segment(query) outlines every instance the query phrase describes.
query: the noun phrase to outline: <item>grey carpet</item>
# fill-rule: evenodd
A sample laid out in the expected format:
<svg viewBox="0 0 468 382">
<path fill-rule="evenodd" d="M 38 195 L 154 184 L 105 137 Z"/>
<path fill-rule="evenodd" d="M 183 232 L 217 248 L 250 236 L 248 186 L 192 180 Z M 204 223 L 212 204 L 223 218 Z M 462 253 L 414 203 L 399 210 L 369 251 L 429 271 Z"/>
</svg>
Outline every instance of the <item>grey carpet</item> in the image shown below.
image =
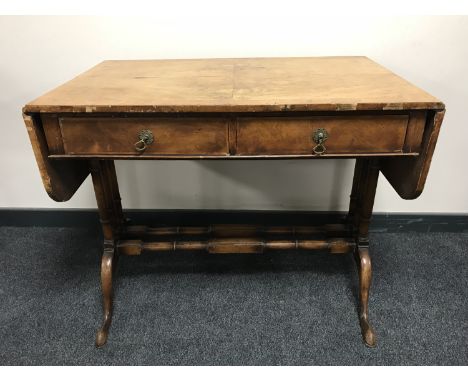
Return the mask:
<svg viewBox="0 0 468 382">
<path fill-rule="evenodd" d="M 114 319 L 108 343 L 102 350 L 94 348 L 94 336 L 101 319 L 101 300 L 99 282 L 100 234 L 81 228 L 26 228 L 0 227 L 0 364 L 5 365 L 268 365 L 466 365 L 468 360 L 467 326 L 468 268 L 468 233 L 374 233 L 371 237 L 374 277 L 370 302 L 370 316 L 377 333 L 378 345 L 376 349 L 366 349 L 361 340 L 356 309 L 357 277 L 351 256 L 334 256 L 306 253 L 292 254 L 276 253 L 260 255 L 153 254 L 121 259 L 116 287 Z"/>
</svg>

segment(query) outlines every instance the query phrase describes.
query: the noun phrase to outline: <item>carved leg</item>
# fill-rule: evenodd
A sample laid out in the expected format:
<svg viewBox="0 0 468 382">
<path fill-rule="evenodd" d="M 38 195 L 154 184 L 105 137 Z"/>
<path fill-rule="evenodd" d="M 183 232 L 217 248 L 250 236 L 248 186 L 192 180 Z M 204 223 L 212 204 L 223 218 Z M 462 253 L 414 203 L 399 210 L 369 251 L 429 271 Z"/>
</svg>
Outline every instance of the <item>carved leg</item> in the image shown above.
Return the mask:
<svg viewBox="0 0 468 382">
<path fill-rule="evenodd" d="M 111 324 L 113 307 L 113 295 L 112 280 L 115 269 L 114 257 L 115 249 L 113 244 L 109 244 L 105 246 L 101 264 L 101 285 L 103 296 L 103 323 L 96 336 L 96 346 L 101 347 L 106 343 L 109 329 Z"/>
<path fill-rule="evenodd" d="M 357 196 L 355 200 L 353 208 L 355 209 L 353 217 L 355 237 L 356 241 L 355 258 L 358 267 L 359 277 L 359 314 L 361 330 L 365 344 L 370 347 L 374 347 L 376 343 L 376 339 L 375 334 L 369 322 L 368 311 L 368 301 L 372 275 L 371 262 L 368 248 L 369 244 L 368 233 L 378 179 L 379 171 L 378 159 L 365 159 L 356 164 L 356 172 L 360 171 L 356 186 L 353 182 L 353 189 L 356 187 Z M 350 210 L 353 204 L 354 203 L 350 203 Z"/>
<path fill-rule="evenodd" d="M 371 264 L 368 248 L 366 247 L 358 247 L 355 252 L 355 258 L 358 266 L 359 278 L 359 315 L 361 331 L 365 344 L 370 347 L 375 347 L 376 341 L 375 334 L 369 322 L 368 313 L 368 303 L 369 291 L 371 284 L 372 273 Z"/>
<path fill-rule="evenodd" d="M 116 244 L 124 221 L 123 216 L 114 164 L 112 161 L 96 160 L 91 161 L 91 171 L 96 198 L 102 227 L 104 236 L 104 250 L 101 265 L 101 283 L 103 295 L 103 323 L 96 336 L 96 346 L 101 347 L 106 343 L 112 318 L 113 306 L 113 292 L 112 288 L 113 276 L 117 268 L 118 254 L 116 248 Z"/>
</svg>

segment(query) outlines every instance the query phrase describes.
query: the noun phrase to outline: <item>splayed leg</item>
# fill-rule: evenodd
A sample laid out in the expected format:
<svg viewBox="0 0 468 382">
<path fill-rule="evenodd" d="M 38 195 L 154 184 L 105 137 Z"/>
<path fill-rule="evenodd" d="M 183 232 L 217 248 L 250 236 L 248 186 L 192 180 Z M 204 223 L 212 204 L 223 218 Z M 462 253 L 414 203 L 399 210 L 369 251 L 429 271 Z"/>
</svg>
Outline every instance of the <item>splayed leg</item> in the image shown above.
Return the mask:
<svg viewBox="0 0 468 382">
<path fill-rule="evenodd" d="M 114 245 L 106 245 L 104 251 L 101 264 L 101 284 L 103 296 L 103 323 L 96 336 L 96 346 L 99 347 L 103 346 L 107 342 L 108 332 L 111 324 L 113 309 L 113 289 L 112 287 L 113 275 L 116 265 L 116 259 Z"/>
<path fill-rule="evenodd" d="M 355 257 L 358 268 L 359 276 L 359 316 L 362 335 L 366 345 L 370 347 L 375 347 L 376 343 L 376 339 L 374 331 L 369 322 L 368 311 L 368 307 L 369 291 L 371 283 L 372 274 L 371 261 L 368 248 L 366 247 L 358 247 L 355 253 Z"/>
</svg>

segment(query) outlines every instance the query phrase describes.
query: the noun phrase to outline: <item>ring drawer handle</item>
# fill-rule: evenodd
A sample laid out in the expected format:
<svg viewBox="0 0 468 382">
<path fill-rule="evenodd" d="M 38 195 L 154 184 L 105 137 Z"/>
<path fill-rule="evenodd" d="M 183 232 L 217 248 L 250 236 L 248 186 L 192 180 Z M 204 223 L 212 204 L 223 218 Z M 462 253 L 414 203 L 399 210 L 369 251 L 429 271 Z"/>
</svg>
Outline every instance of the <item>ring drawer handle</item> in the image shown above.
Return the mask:
<svg viewBox="0 0 468 382">
<path fill-rule="evenodd" d="M 328 133 L 325 129 L 321 128 L 320 128 L 316 130 L 315 131 L 313 135 L 313 141 L 318 144 L 317 145 L 313 147 L 313 150 L 314 154 L 319 156 L 325 153 L 326 149 L 324 143 L 328 138 Z"/>
<path fill-rule="evenodd" d="M 154 137 L 151 131 L 149 130 L 143 130 L 139 132 L 138 137 L 139 141 L 137 141 L 134 145 L 136 151 L 142 152 L 146 150 L 147 146 L 153 143 L 154 141 Z"/>
</svg>

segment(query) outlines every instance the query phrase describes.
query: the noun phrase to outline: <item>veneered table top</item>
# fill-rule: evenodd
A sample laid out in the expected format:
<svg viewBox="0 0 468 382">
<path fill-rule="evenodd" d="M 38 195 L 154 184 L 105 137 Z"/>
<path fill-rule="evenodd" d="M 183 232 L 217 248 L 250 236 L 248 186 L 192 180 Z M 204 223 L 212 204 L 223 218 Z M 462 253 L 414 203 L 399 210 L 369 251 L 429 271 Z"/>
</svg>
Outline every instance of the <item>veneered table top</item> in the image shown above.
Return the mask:
<svg viewBox="0 0 468 382">
<path fill-rule="evenodd" d="M 305 57 L 299 58 L 194 59 L 180 60 L 120 60 L 104 61 L 73 79 L 27 104 L 23 109 L 25 113 L 40 112 L 58 113 L 63 112 L 270 112 L 290 110 L 305 111 L 378 110 L 445 109 L 442 102 L 366 57 Z"/>
</svg>

